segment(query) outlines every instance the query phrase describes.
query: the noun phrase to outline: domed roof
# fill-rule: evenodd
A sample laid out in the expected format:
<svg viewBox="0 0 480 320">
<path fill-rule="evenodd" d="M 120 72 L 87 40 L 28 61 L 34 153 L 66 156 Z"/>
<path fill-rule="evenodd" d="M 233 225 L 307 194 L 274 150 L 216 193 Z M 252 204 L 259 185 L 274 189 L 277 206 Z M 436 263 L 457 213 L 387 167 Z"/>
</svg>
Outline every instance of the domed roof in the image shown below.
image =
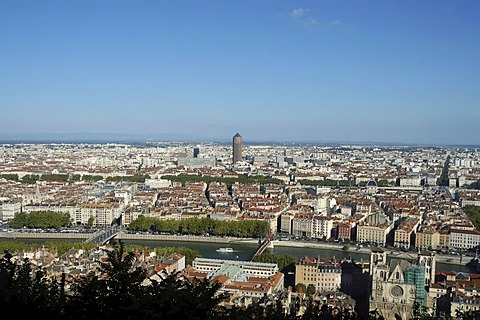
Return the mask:
<svg viewBox="0 0 480 320">
<path fill-rule="evenodd" d="M 366 185 L 368 187 L 377 187 L 377 184 L 375 180 L 369 180 Z"/>
</svg>

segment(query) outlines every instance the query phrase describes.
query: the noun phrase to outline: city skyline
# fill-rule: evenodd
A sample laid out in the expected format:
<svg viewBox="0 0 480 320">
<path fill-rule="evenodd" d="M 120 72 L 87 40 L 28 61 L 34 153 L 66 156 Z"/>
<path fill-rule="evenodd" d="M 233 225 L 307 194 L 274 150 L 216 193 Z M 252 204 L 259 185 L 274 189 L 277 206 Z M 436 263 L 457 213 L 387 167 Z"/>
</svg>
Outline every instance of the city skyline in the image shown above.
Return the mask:
<svg viewBox="0 0 480 320">
<path fill-rule="evenodd" d="M 480 4 L 475 1 L 402 1 L 386 3 L 382 1 L 299 1 L 295 2 L 275 1 L 188 1 L 180 3 L 161 1 L 93 1 L 71 2 L 51 0 L 42 3 L 26 1 L 3 1 L 0 5 L 0 141 L 89 139 L 98 137 L 102 140 L 142 139 L 228 142 L 234 132 L 241 132 L 245 143 L 262 142 L 331 142 L 439 145 L 478 145 L 477 125 L 480 118 L 480 66 L 477 62 L 480 49 L 480 22 L 476 17 Z"/>
</svg>

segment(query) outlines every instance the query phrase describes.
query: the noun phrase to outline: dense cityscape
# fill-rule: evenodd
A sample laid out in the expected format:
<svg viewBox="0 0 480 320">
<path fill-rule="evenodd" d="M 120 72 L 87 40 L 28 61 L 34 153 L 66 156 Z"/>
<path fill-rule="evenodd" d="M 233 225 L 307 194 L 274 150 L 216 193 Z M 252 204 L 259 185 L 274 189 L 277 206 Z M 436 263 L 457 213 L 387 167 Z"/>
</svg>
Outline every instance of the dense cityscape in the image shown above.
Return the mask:
<svg viewBox="0 0 480 320">
<path fill-rule="evenodd" d="M 333 1 L 329 0 L 268 1 L 54 0 L 1 0 L 0 9 L 0 311 L 3 318 L 65 320 L 315 320 L 319 319 L 366 320 L 480 319 L 480 146 L 478 136 L 480 89 L 480 0 Z"/>
<path fill-rule="evenodd" d="M 112 239 L 167 239 L 178 245 L 178 237 L 188 237 L 192 241 L 217 242 L 220 250 L 232 250 L 226 238 L 259 243 L 259 248 L 250 261 L 196 257 L 188 261 L 178 252 L 163 256 L 143 252 L 138 264 L 150 268 L 144 286 L 154 279 L 161 279 L 160 272 L 179 272 L 182 279 L 203 279 L 222 284 L 218 290 L 229 295 L 222 305 L 241 307 L 280 299 L 286 313 L 291 311 L 293 301 L 306 295 L 315 297 L 335 312 L 353 312 L 363 319 L 373 312 L 386 319 L 411 319 L 419 305 L 430 315 L 455 318 L 460 313 L 469 314 L 480 310 L 478 291 L 480 275 L 476 268 L 476 249 L 480 243 L 477 220 L 480 203 L 480 154 L 478 148 L 456 147 L 388 146 L 375 145 L 247 144 L 238 132 L 230 144 L 210 143 L 154 142 L 139 144 L 106 143 L 102 144 L 84 143 L 0 144 L 0 219 L 2 223 L 1 237 L 5 240 L 54 237 L 75 238 L 97 242 L 97 251 L 73 249 L 66 258 L 46 249 L 28 253 L 17 253 L 19 260 L 27 257 L 56 277 L 63 271 L 73 280 L 97 267 L 98 249 Z M 297 259 L 292 270 L 267 259 L 269 246 L 316 246 L 367 252 L 370 258 L 365 260 L 307 257 Z M 62 225 L 39 228 L 38 215 L 62 213 L 68 220 Z M 435 269 L 438 259 L 459 263 L 471 265 L 471 273 Z M 294 284 L 285 286 L 285 278 L 294 276 Z M 301 307 L 296 312 L 300 316 L 306 309 Z"/>
</svg>

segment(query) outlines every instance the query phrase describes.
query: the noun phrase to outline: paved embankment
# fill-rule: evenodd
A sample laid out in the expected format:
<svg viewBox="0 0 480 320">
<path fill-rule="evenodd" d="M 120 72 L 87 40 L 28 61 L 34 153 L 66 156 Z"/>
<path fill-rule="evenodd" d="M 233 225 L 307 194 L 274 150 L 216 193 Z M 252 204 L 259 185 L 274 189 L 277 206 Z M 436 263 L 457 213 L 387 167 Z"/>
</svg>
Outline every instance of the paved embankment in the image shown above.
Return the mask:
<svg viewBox="0 0 480 320">
<path fill-rule="evenodd" d="M 10 232 L 4 231 L 0 233 L 0 238 L 13 240 L 18 239 L 76 239 L 80 239 L 85 240 L 89 238 L 92 234 L 88 233 L 60 233 L 38 232 L 37 233 L 31 232 Z"/>
<path fill-rule="evenodd" d="M 351 245 L 348 250 L 344 250 L 345 245 L 334 243 L 311 242 L 293 241 L 282 241 L 276 240 L 272 241 L 274 246 L 289 246 L 293 247 L 316 248 L 320 248 L 325 249 L 346 251 L 358 253 L 363 253 L 368 254 L 371 252 L 371 248 L 365 247 L 360 247 Z M 468 257 L 461 257 L 457 255 L 448 255 L 436 254 L 436 261 L 438 262 L 461 265 L 465 265 L 472 258 Z M 394 250 L 389 249 L 385 249 L 389 257 L 395 258 L 412 259 L 417 259 L 417 252 L 405 252 Z"/>
<path fill-rule="evenodd" d="M 137 240 L 160 241 L 174 241 L 197 242 L 224 243 L 230 243 L 232 238 L 226 237 L 207 237 L 203 236 L 183 235 L 164 235 L 142 234 L 144 233 L 135 234 L 120 232 L 114 239 L 121 240 Z"/>
<path fill-rule="evenodd" d="M 195 242 L 226 243 L 247 243 L 258 244 L 258 239 L 246 238 L 222 237 L 211 237 L 187 235 L 164 235 L 142 234 L 132 234 L 123 232 L 119 232 L 114 239 L 121 240 L 176 241 Z M 18 239 L 80 239 L 85 240 L 89 238 L 92 234 L 78 233 L 46 233 L 8 232 L 4 231 L 0 233 L 0 238 L 13 240 Z M 274 240 L 272 242 L 273 246 L 283 246 L 313 248 L 320 248 L 334 250 L 344 251 L 344 244 L 333 243 L 302 241 L 286 241 Z M 454 255 L 438 255 L 437 253 L 436 258 L 437 262 L 460 265 L 464 265 L 471 259 L 470 257 Z M 389 249 L 385 249 L 388 256 L 409 259 L 417 259 L 417 252 L 405 252 Z M 352 252 L 370 254 L 371 248 L 350 245 L 347 251 Z"/>
</svg>

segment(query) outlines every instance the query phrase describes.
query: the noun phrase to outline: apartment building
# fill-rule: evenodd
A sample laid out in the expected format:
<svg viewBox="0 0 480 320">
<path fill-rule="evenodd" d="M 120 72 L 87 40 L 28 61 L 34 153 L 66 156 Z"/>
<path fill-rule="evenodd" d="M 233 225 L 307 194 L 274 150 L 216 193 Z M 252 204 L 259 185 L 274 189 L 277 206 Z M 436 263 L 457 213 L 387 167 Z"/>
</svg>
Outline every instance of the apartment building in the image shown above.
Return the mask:
<svg viewBox="0 0 480 320">
<path fill-rule="evenodd" d="M 390 222 L 389 218 L 385 214 L 381 212 L 377 212 L 367 216 L 367 218 L 361 222 L 357 223 L 356 234 L 356 241 L 361 243 L 365 242 L 378 245 L 385 245 L 389 233 L 393 230 L 394 224 Z"/>
<path fill-rule="evenodd" d="M 450 247 L 450 234 L 448 230 L 439 230 L 439 244 L 440 248 L 449 249 Z"/>
<path fill-rule="evenodd" d="M 112 222 L 121 217 L 122 213 L 122 208 L 119 204 L 101 203 L 81 203 L 76 205 L 76 209 L 75 213 L 74 222 L 76 224 L 88 224 L 89 219 L 93 218 L 93 224 L 100 227 L 103 226 L 110 226 Z"/>
<path fill-rule="evenodd" d="M 336 229 L 337 227 L 337 239 L 346 239 L 350 240 L 351 239 L 352 231 L 352 226 L 350 222 L 346 221 L 345 222 L 341 222 L 337 224 Z"/>
<path fill-rule="evenodd" d="M 310 238 L 313 236 L 312 231 L 312 223 L 313 215 L 300 214 L 296 215 L 292 221 L 292 235 L 296 236 L 297 237 L 306 237 Z"/>
<path fill-rule="evenodd" d="M 329 291 L 337 291 L 340 289 L 342 282 L 342 271 L 341 264 L 333 260 L 321 260 L 321 259 L 305 257 L 299 260 L 295 267 L 295 285 L 302 283 L 307 286 L 313 284 L 318 292 Z"/>
<path fill-rule="evenodd" d="M 294 214 L 290 212 L 285 212 L 287 213 L 281 214 L 280 219 L 280 232 L 290 234 L 292 233 L 292 222 L 294 218 Z"/>
<path fill-rule="evenodd" d="M 192 262 L 192 267 L 188 267 L 184 269 L 182 276 L 191 280 L 195 279 L 200 280 L 204 279 L 222 284 L 219 291 L 229 294 L 230 300 L 223 303 L 226 305 L 246 306 L 251 299 L 259 299 L 270 296 L 282 291 L 284 288 L 284 277 L 283 273 L 279 272 L 277 264 L 253 262 L 249 261 L 227 260 L 217 259 L 197 258 Z"/>
<path fill-rule="evenodd" d="M 22 207 L 20 201 L 11 201 L 7 202 L 0 202 L 0 221 L 8 221 L 12 220 L 15 216 L 16 213 L 21 212 Z"/>
<path fill-rule="evenodd" d="M 386 244 L 388 234 L 393 228 L 393 224 L 371 225 L 361 223 L 357 225 L 357 242 L 361 243 L 365 243 L 365 242 L 373 244 L 382 246 Z"/>
<path fill-rule="evenodd" d="M 451 271 L 440 271 L 436 273 L 436 281 L 430 288 L 428 295 L 428 307 L 433 308 L 438 316 L 449 316 L 455 319 L 458 311 L 462 312 L 466 314 L 472 312 L 477 314 L 480 310 L 480 274 Z"/>
<path fill-rule="evenodd" d="M 408 248 L 416 243 L 414 238 L 416 230 L 420 224 L 420 220 L 416 218 L 408 217 L 403 219 L 398 227 L 394 232 L 394 246 L 399 247 Z"/>
<path fill-rule="evenodd" d="M 220 259 L 200 258 L 196 258 L 193 262 L 191 266 L 200 272 L 206 272 L 208 273 L 216 271 L 225 266 L 235 266 L 241 268 L 244 273 L 255 276 L 270 276 L 276 274 L 279 270 L 277 264 L 269 263 L 264 263 L 247 261 L 229 260 Z"/>
<path fill-rule="evenodd" d="M 468 230 L 456 229 L 451 229 L 450 231 L 449 248 L 454 249 L 466 250 L 478 246 L 480 243 L 480 232 L 475 229 Z"/>
<path fill-rule="evenodd" d="M 332 234 L 333 226 L 333 220 L 331 217 L 327 217 L 318 215 L 314 215 L 311 221 L 312 223 L 312 236 L 313 238 L 322 239 L 327 239 L 331 238 Z"/>
<path fill-rule="evenodd" d="M 440 233 L 435 229 L 431 227 L 419 230 L 416 234 L 415 241 L 415 247 L 421 249 L 436 249 L 441 248 L 440 241 Z"/>
</svg>

